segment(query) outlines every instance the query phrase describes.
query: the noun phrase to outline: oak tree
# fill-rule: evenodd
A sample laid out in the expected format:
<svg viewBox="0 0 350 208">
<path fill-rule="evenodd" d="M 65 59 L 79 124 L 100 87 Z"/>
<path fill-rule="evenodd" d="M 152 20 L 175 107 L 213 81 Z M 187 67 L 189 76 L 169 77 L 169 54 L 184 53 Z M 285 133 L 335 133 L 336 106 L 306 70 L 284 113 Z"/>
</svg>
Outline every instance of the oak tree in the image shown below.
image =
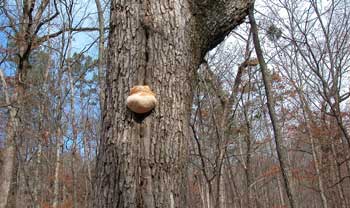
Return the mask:
<svg viewBox="0 0 350 208">
<path fill-rule="evenodd" d="M 94 207 L 187 207 L 187 178 L 189 123 L 192 98 L 192 82 L 194 73 L 202 61 L 205 54 L 223 40 L 230 31 L 244 20 L 251 2 L 247 0 L 212 0 L 202 1 L 198 0 L 144 1 L 130 1 L 114 0 L 111 4 L 110 29 L 108 49 L 104 110 L 103 109 L 101 139 L 97 159 L 94 203 Z M 126 108 L 125 102 L 131 88 L 136 85 L 148 85 L 156 94 L 158 105 L 149 115 L 136 115 Z"/>
</svg>

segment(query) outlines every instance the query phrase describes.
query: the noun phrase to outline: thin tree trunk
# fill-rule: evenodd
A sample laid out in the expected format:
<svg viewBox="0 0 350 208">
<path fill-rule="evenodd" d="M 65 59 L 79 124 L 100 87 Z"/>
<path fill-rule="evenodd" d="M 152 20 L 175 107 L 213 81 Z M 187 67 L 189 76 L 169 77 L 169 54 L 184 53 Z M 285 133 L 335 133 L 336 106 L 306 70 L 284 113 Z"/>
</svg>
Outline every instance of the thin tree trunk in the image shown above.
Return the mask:
<svg viewBox="0 0 350 208">
<path fill-rule="evenodd" d="M 237 192 L 237 187 L 234 180 L 234 176 L 232 168 L 232 165 L 229 158 L 226 158 L 228 165 L 229 170 L 227 172 L 227 177 L 229 181 L 230 185 L 230 197 L 231 203 L 232 203 L 234 207 L 240 207 L 241 208 L 240 199 L 239 201 L 240 197 L 238 190 Z M 238 206 L 237 205 L 238 203 Z"/>
<path fill-rule="evenodd" d="M 104 34 L 104 16 L 100 0 L 95 0 L 96 7 L 97 9 L 98 19 L 99 25 L 98 23 L 99 33 L 99 42 L 98 61 L 98 74 L 100 90 L 99 92 L 101 116 L 103 115 L 103 111 L 105 99 L 105 75 L 104 66 L 105 62 L 104 57 L 105 59 L 104 46 L 105 39 Z"/>
<path fill-rule="evenodd" d="M 328 204 L 327 199 L 325 193 L 324 186 L 320 170 L 319 165 L 320 163 L 318 157 L 316 148 L 314 139 L 312 135 L 309 136 L 311 142 L 312 154 L 315 165 L 316 174 L 318 182 L 318 185 L 322 203 L 323 208 L 328 208 Z M 308 127 L 307 127 L 309 130 L 310 132 L 310 127 L 307 121 L 306 122 Z"/>
<path fill-rule="evenodd" d="M 16 133 L 18 126 L 18 122 L 16 117 L 18 112 L 17 109 L 11 106 L 10 99 L 4 75 L 0 68 L 0 79 L 2 83 L 3 88 L 5 97 L 5 101 L 8 106 L 8 110 L 9 114 L 6 130 L 5 147 L 2 153 L 3 157 L 3 163 L 1 168 L 0 181 L 0 208 L 5 208 L 7 204 L 9 194 L 13 175 L 15 159 L 16 147 L 15 139 Z"/>
<path fill-rule="evenodd" d="M 247 108 L 245 104 L 244 107 L 244 113 L 243 111 L 245 121 L 246 129 L 245 137 L 247 149 L 246 151 L 245 166 L 244 172 L 245 170 L 246 184 L 245 190 L 246 192 L 246 198 L 247 208 L 248 208 L 252 207 L 251 200 L 251 182 L 252 184 L 251 175 L 251 132 L 251 128 L 249 119 L 247 113 Z M 249 98 L 248 101 L 249 103 Z"/>
<path fill-rule="evenodd" d="M 273 97 L 273 93 L 271 83 L 271 77 L 268 71 L 267 66 L 264 59 L 258 35 L 258 28 L 254 16 L 254 8 L 255 7 L 251 6 L 249 14 L 249 20 L 251 25 L 251 29 L 253 36 L 253 40 L 255 48 L 256 53 L 258 58 L 264 83 L 267 100 L 267 104 L 269 111 L 269 113 L 274 132 L 274 136 L 276 147 L 276 149 L 281 169 L 284 184 L 291 208 L 296 208 L 296 202 L 295 202 L 292 194 L 291 189 L 290 183 L 288 177 L 288 172 L 286 164 L 287 163 L 287 159 L 282 149 L 282 135 L 280 127 L 278 124 L 276 113 L 274 108 L 275 106 L 275 102 Z"/>
<path fill-rule="evenodd" d="M 59 126 L 56 131 L 56 150 L 55 169 L 54 182 L 53 199 L 52 208 L 57 208 L 59 203 L 59 184 L 60 182 L 59 175 L 61 163 L 61 156 L 62 138 L 62 134 L 61 129 Z"/>
<path fill-rule="evenodd" d="M 9 118 L 6 130 L 6 139 L 5 148 L 2 153 L 3 157 L 3 159 L 2 157 L 3 163 L 1 171 L 0 182 L 0 208 L 5 208 L 7 204 L 8 194 L 9 196 L 10 187 L 13 175 L 14 163 L 16 150 L 15 145 L 15 134 L 17 126 L 16 118 L 15 117 L 17 113 L 17 110 L 11 107 L 10 106 L 9 114 Z"/>
<path fill-rule="evenodd" d="M 281 185 L 280 175 L 276 175 L 275 177 L 277 181 L 278 190 L 279 194 L 279 199 L 282 207 L 286 205 L 284 197 L 282 183 Z M 268 121 L 267 117 L 265 112 L 263 112 L 263 121 L 265 126 L 267 130 L 268 138 L 272 138 L 271 132 L 269 128 Z M 269 150 L 271 154 L 270 155 L 271 158 L 274 158 L 274 149 L 272 145 L 273 145 L 271 140 L 269 143 L 269 146 L 270 150 Z M 261 92 L 259 97 L 262 97 Z M 261 99 L 261 103 L 263 103 L 262 101 Z"/>
<path fill-rule="evenodd" d="M 84 124 L 84 128 L 83 132 L 84 132 L 82 139 L 83 138 L 84 157 L 85 158 L 84 162 L 86 165 L 87 171 L 87 175 L 85 179 L 86 192 L 85 199 L 85 207 L 91 207 L 91 201 L 92 203 L 91 197 L 93 189 L 91 182 L 92 182 L 91 170 L 90 159 L 90 150 L 89 145 L 87 140 L 87 136 L 86 134 L 88 122 L 88 117 L 87 117 Z"/>
<path fill-rule="evenodd" d="M 57 97 L 57 103 L 55 111 L 57 115 L 56 116 L 55 120 L 56 130 L 55 135 L 56 133 L 56 156 L 55 161 L 54 184 L 53 197 L 52 206 L 53 208 L 57 208 L 59 206 L 60 200 L 60 172 L 62 160 L 61 156 L 61 152 L 63 148 L 63 141 L 64 143 L 63 136 L 62 123 L 62 119 L 64 100 L 65 98 L 63 94 L 62 84 L 63 82 L 62 80 L 63 78 L 65 58 L 64 56 L 65 52 L 65 44 L 64 44 L 66 40 L 64 35 L 62 35 L 61 40 L 62 46 L 61 44 L 60 55 L 60 67 L 58 72 L 57 81 L 56 92 L 58 96 Z M 63 186 L 64 188 L 64 183 Z M 63 196 L 64 198 L 64 193 Z"/>
<path fill-rule="evenodd" d="M 334 174 L 336 179 L 335 181 L 339 181 L 341 177 L 341 174 L 338 168 L 337 161 L 336 157 L 337 158 L 335 146 L 333 142 L 332 140 L 331 146 L 332 158 L 334 160 L 330 162 L 334 164 L 331 164 L 331 169 Z M 340 183 L 339 183 L 336 185 L 337 189 L 340 199 L 340 203 L 342 208 L 348 207 L 346 201 L 344 191 Z"/>
<path fill-rule="evenodd" d="M 278 175 L 276 178 L 277 182 L 279 195 L 281 204 L 283 207 L 285 204 L 283 193 L 283 189 L 281 185 L 281 183 Z"/>
<path fill-rule="evenodd" d="M 77 177 L 76 160 L 78 151 L 77 150 L 77 133 L 78 133 L 75 115 L 75 94 L 74 81 L 72 75 L 73 74 L 72 69 L 72 65 L 71 61 L 68 61 L 67 62 L 68 79 L 70 90 L 70 111 L 71 119 L 72 139 L 72 143 L 71 152 L 72 156 L 71 161 L 72 181 L 73 189 L 73 208 L 77 208 Z M 68 34 L 68 49 L 67 56 L 69 60 L 70 60 L 71 56 L 72 42 L 72 34 L 70 31 Z"/>
<path fill-rule="evenodd" d="M 46 127 L 44 123 L 44 119 L 45 109 L 44 105 L 45 99 L 42 99 L 44 100 L 40 102 L 39 111 L 39 118 L 38 141 L 38 148 L 36 156 L 36 167 L 34 175 L 35 175 L 34 184 L 34 188 L 33 193 L 34 197 L 35 205 L 36 208 L 40 208 L 41 207 L 39 199 L 39 197 L 41 201 L 41 193 L 42 185 L 43 181 L 39 179 L 43 176 L 39 174 L 42 167 L 41 161 L 42 159 L 42 148 L 43 142 L 48 144 L 49 136 Z M 48 44 L 49 50 L 48 54 L 49 54 L 46 67 L 44 74 L 44 78 L 42 90 L 47 93 L 46 88 L 48 77 L 49 71 L 50 73 L 51 63 L 51 43 L 49 39 Z M 49 22 L 48 29 L 48 33 L 50 33 L 50 24 Z M 50 11 L 50 6 L 49 4 L 48 9 Z M 50 15 L 50 12 L 49 13 L 48 15 Z"/>
<path fill-rule="evenodd" d="M 63 136 L 61 120 L 62 119 L 63 101 L 61 97 L 62 93 L 62 91 L 61 86 L 57 90 L 58 95 L 59 95 L 57 99 L 58 101 L 56 109 L 55 108 L 57 115 L 55 122 L 56 128 L 55 137 L 56 135 L 56 148 L 55 146 L 56 154 L 55 162 L 54 183 L 52 207 L 56 208 L 59 206 L 60 186 L 60 178 L 61 154 L 61 150 L 63 146 Z M 58 81 L 59 85 L 61 85 L 62 81 L 63 71 L 61 66 L 58 77 Z M 63 59 L 63 57 L 60 58 Z M 62 59 L 61 62 L 63 62 Z"/>
<path fill-rule="evenodd" d="M 195 129 L 194 126 L 192 126 L 193 134 L 197 149 L 199 157 L 200 157 L 201 171 L 204 179 L 200 180 L 205 182 L 205 185 L 202 185 L 203 195 L 202 193 L 203 199 L 203 203 L 202 205 L 206 208 L 211 208 L 213 207 L 212 202 L 213 204 L 213 194 L 212 181 L 207 172 L 207 167 L 204 156 L 202 150 L 202 146 L 200 141 L 198 137 Z"/>
<path fill-rule="evenodd" d="M 314 119 L 310 110 L 308 106 L 306 106 L 306 100 L 302 94 L 301 93 L 303 92 L 298 92 L 300 98 L 302 102 L 303 114 L 306 125 L 308 137 L 310 138 L 312 154 L 315 166 L 317 180 L 318 182 L 318 186 L 323 208 L 328 208 L 328 202 L 325 193 L 324 185 L 321 174 L 319 165 L 321 164 L 321 163 L 317 154 L 317 150 L 315 144 L 314 137 L 311 132 L 311 128 L 312 128 L 310 124 L 309 119 L 311 120 L 311 124 Z M 308 114 L 309 120 L 307 117 Z"/>
<path fill-rule="evenodd" d="M 210 197 L 211 199 L 211 190 L 210 192 L 208 184 L 205 180 L 201 179 L 200 181 L 204 181 L 205 182 L 201 182 L 200 187 L 201 203 L 202 201 L 201 206 L 204 208 L 210 208 L 212 207 Z"/>
<path fill-rule="evenodd" d="M 215 206 L 213 207 L 219 208 L 223 208 L 224 206 L 225 191 L 225 187 L 223 184 L 223 174 L 222 176 L 224 169 L 223 171 L 224 166 L 223 162 L 225 153 L 226 152 L 225 150 L 221 150 L 219 157 L 219 162 L 220 164 L 217 171 L 216 182 L 216 191 L 215 202 Z"/>
<path fill-rule="evenodd" d="M 77 150 L 77 128 L 75 120 L 75 114 L 74 105 L 75 101 L 73 93 L 75 92 L 73 84 L 73 79 L 72 81 L 71 75 L 69 75 L 70 79 L 70 84 L 71 90 L 70 88 L 71 96 L 70 100 L 71 110 L 71 117 L 72 137 L 72 143 L 73 141 L 71 152 L 72 156 L 71 160 L 71 164 L 73 192 L 73 207 L 76 208 L 77 208 L 77 182 L 77 169 L 76 160 L 78 151 Z"/>
<path fill-rule="evenodd" d="M 42 137 L 41 139 L 39 135 L 38 140 L 38 144 L 36 158 L 36 162 L 34 176 L 34 185 L 33 189 L 34 205 L 35 208 L 39 208 L 40 206 L 39 198 L 41 191 L 41 186 L 42 182 L 40 179 L 41 160 L 42 152 Z"/>
<path fill-rule="evenodd" d="M 227 207 L 226 204 L 227 199 L 225 198 L 227 197 L 226 190 L 226 185 L 225 174 L 226 170 L 225 165 L 224 163 L 222 168 L 221 168 L 219 185 L 219 208 L 225 208 Z"/>
</svg>

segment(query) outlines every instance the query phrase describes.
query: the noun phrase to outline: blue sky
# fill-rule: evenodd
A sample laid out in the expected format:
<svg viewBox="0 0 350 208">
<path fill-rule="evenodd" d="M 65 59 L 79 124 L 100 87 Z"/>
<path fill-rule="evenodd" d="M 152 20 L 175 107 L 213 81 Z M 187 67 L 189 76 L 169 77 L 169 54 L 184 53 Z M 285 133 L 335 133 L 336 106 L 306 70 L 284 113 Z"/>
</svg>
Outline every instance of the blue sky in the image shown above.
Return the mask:
<svg viewBox="0 0 350 208">
<path fill-rule="evenodd" d="M 79 22 L 79 27 L 97 27 L 98 21 L 96 7 L 94 0 L 79 0 L 74 3 L 73 14 L 74 21 L 72 26 L 76 26 Z M 72 51 L 77 53 L 84 49 L 93 42 L 95 41 L 98 36 L 98 32 L 82 32 L 78 33 L 74 33 L 73 40 Z M 0 47 L 5 48 L 7 44 L 7 38 L 5 33 L 0 32 Z M 94 57 L 98 56 L 97 51 L 97 46 L 91 48 L 88 52 L 88 54 Z M 4 14 L 0 14 L 0 25 L 6 25 L 7 19 Z M 60 25 L 59 21 L 62 21 L 62 16 L 56 18 L 51 24 L 57 23 Z M 44 31 L 40 31 L 41 35 L 48 34 Z M 63 8 L 58 8 L 61 9 L 61 14 L 64 14 Z M 108 20 L 107 14 L 105 15 L 106 23 Z M 55 29 L 51 29 L 51 33 L 55 31 Z M 106 9 L 107 10 L 110 8 L 107 5 Z M 9 6 L 12 0 L 9 0 Z M 84 17 L 84 21 L 80 20 Z M 100 3 L 104 4 L 103 1 Z M 107 11 L 106 14 L 109 12 Z M 13 8 L 15 7 L 10 7 Z"/>
</svg>

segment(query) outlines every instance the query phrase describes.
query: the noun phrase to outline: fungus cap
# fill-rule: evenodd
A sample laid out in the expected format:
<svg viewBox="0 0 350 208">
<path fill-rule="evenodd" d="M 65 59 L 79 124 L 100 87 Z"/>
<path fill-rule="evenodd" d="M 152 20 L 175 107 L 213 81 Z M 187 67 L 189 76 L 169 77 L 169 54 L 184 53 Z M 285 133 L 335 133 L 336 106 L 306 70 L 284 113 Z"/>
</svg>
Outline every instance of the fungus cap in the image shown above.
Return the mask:
<svg viewBox="0 0 350 208">
<path fill-rule="evenodd" d="M 132 111 L 136 113 L 141 114 L 146 113 L 150 111 L 156 106 L 157 102 L 157 101 L 155 97 L 155 93 L 153 93 L 149 86 L 145 85 L 139 85 L 132 87 L 130 90 L 130 94 L 127 99 L 126 102 L 127 107 Z"/>
</svg>

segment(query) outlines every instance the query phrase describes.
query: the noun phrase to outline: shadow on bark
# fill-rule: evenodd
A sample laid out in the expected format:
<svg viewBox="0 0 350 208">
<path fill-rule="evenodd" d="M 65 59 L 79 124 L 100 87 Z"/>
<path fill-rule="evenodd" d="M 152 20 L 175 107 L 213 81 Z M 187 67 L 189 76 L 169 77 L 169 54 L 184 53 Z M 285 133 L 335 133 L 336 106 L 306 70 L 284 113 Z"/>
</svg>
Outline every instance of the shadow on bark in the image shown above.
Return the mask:
<svg viewBox="0 0 350 208">
<path fill-rule="evenodd" d="M 140 114 L 132 112 L 131 113 L 133 114 L 132 117 L 134 121 L 140 124 L 142 123 L 145 118 L 152 114 L 155 110 L 154 109 L 146 113 Z"/>
</svg>

